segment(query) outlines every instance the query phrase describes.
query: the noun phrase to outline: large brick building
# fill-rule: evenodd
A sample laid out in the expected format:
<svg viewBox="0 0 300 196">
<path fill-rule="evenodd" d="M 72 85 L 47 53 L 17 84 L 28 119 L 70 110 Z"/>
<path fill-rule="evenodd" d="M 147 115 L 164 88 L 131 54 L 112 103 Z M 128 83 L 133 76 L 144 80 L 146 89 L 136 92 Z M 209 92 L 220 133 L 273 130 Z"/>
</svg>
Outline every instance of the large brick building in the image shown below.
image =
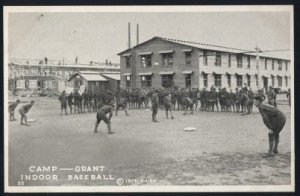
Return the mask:
<svg viewBox="0 0 300 196">
<path fill-rule="evenodd" d="M 270 86 L 287 90 L 290 86 L 290 60 L 260 54 L 259 63 L 259 70 L 257 66 L 256 53 L 248 53 L 244 50 L 218 46 L 199 43 L 158 37 L 155 37 L 149 40 L 124 51 L 119 53 L 120 58 L 121 80 L 121 88 L 149 88 L 170 87 L 175 86 L 181 88 L 185 87 L 198 88 L 209 87 L 213 85 L 220 87 L 227 87 L 233 89 L 237 87 L 242 87 L 245 83 L 254 90 L 264 87 L 266 89 Z"/>
</svg>

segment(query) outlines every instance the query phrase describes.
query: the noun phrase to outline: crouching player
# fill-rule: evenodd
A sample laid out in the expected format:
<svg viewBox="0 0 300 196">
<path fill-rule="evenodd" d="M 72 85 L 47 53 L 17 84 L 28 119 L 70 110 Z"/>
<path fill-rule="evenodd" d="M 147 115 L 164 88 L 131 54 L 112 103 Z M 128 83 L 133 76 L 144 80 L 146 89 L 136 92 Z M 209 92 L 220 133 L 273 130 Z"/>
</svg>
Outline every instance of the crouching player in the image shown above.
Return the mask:
<svg viewBox="0 0 300 196">
<path fill-rule="evenodd" d="M 30 103 L 23 106 L 19 109 L 19 112 L 21 116 L 21 125 L 24 125 L 29 126 L 29 124 L 27 122 L 27 114 L 33 105 L 34 103 L 33 99 Z M 23 123 L 23 119 L 25 119 L 25 124 Z"/>
<path fill-rule="evenodd" d="M 14 114 L 14 112 L 16 108 L 20 102 L 20 101 L 18 98 L 15 103 L 11 103 L 9 106 L 10 121 L 15 121 L 16 120 Z"/>
<path fill-rule="evenodd" d="M 120 98 L 119 102 L 118 100 L 117 103 L 116 111 L 115 115 L 117 116 L 119 109 L 122 108 L 124 109 L 126 116 L 129 116 L 127 109 L 127 99 L 125 98 Z"/>
<path fill-rule="evenodd" d="M 94 133 L 95 133 L 99 132 L 97 130 L 99 123 L 100 125 L 101 120 L 103 120 L 107 125 L 108 130 L 108 134 L 112 134 L 115 133 L 111 131 L 111 121 L 110 121 L 113 115 L 113 105 L 103 105 L 105 106 L 101 107 L 97 113 L 96 118 L 97 120 L 95 124 Z M 106 114 L 109 114 L 109 117 L 106 116 Z"/>
<path fill-rule="evenodd" d="M 184 107 L 185 113 L 182 115 L 186 115 L 189 108 L 190 108 L 191 112 L 192 115 L 193 113 L 193 103 L 191 99 L 187 96 L 185 96 L 182 101 L 182 103 Z"/>
<path fill-rule="evenodd" d="M 263 101 L 261 96 L 255 96 L 254 99 L 254 103 L 258 108 L 262 117 L 264 123 L 269 130 L 268 136 L 269 138 L 269 149 L 267 155 L 265 155 L 265 157 L 274 156 L 274 154 L 278 154 L 279 134 L 282 130 L 285 124 L 286 120 L 286 118 L 284 114 L 278 109 L 273 106 L 266 104 L 262 103 L 262 101 Z"/>
</svg>

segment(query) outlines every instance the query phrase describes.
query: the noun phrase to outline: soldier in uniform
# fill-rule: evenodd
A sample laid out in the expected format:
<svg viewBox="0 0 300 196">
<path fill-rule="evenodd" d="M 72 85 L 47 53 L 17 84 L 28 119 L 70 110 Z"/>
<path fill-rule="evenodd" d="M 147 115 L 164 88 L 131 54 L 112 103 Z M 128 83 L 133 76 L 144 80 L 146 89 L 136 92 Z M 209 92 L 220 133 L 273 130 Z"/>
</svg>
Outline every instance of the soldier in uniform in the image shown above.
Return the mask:
<svg viewBox="0 0 300 196">
<path fill-rule="evenodd" d="M 253 109 L 253 101 L 254 93 L 250 87 L 248 93 L 249 101 L 248 108 L 248 112 L 251 113 Z"/>
<path fill-rule="evenodd" d="M 158 92 L 158 90 L 154 90 L 154 91 L 151 98 L 152 108 L 152 121 L 154 122 L 158 122 L 157 120 L 157 116 L 159 104 Z"/>
<path fill-rule="evenodd" d="M 104 105 L 104 106 L 100 108 L 101 109 L 97 112 L 96 119 L 97 119 L 95 124 L 94 133 L 97 133 L 98 132 L 97 129 L 102 119 L 107 125 L 108 131 L 108 134 L 112 134 L 115 133 L 111 131 L 111 121 L 110 121 L 113 115 L 113 105 Z M 108 117 L 105 115 L 109 114 L 109 116 Z"/>
<path fill-rule="evenodd" d="M 231 111 L 235 112 L 235 105 L 236 99 L 235 101 L 236 97 L 235 92 L 234 94 L 230 88 L 229 99 L 229 109 L 230 113 Z M 234 110 L 231 109 L 232 107 L 233 109 Z"/>
<path fill-rule="evenodd" d="M 78 114 L 79 112 L 79 95 L 80 95 L 77 89 L 74 94 L 74 113 L 76 113 L 76 110 Z"/>
<path fill-rule="evenodd" d="M 208 93 L 205 87 L 201 90 L 203 91 L 200 91 L 200 97 L 201 109 L 200 107 L 201 111 L 203 111 L 207 110 L 207 93 Z"/>
<path fill-rule="evenodd" d="M 14 114 L 14 112 L 16 108 L 20 102 L 19 98 L 18 100 L 17 98 L 16 102 L 10 104 L 9 107 L 10 121 L 15 121 L 16 120 Z"/>
<path fill-rule="evenodd" d="M 171 99 L 172 101 L 171 93 L 168 93 L 164 98 L 164 104 L 166 113 L 166 117 L 168 120 L 168 113 L 170 110 L 171 118 L 172 119 L 174 119 L 172 112 L 172 103 Z"/>
<path fill-rule="evenodd" d="M 288 89 L 286 97 L 288 98 L 288 101 L 290 107 L 291 101 L 291 96 L 290 89 Z"/>
<path fill-rule="evenodd" d="M 59 95 L 59 100 L 61 104 L 61 116 L 63 112 L 63 109 L 65 111 L 65 115 L 69 114 L 67 112 L 67 102 L 68 98 L 64 90 L 60 96 Z"/>
<path fill-rule="evenodd" d="M 127 109 L 127 99 L 124 97 L 116 97 L 116 104 L 117 102 L 116 107 L 116 111 L 115 115 L 117 116 L 119 109 L 122 108 L 124 109 L 126 116 L 129 116 Z"/>
<path fill-rule="evenodd" d="M 29 124 L 27 122 L 27 114 L 33 105 L 34 103 L 33 99 L 30 103 L 23 106 L 19 109 L 19 112 L 21 116 L 21 125 L 29 126 Z M 25 119 L 25 124 L 23 123 L 23 119 Z"/>
<path fill-rule="evenodd" d="M 189 98 L 187 94 L 184 94 L 184 96 L 182 100 L 182 104 L 184 108 L 185 112 L 183 115 L 186 115 L 187 113 L 188 108 L 190 108 L 191 112 L 192 115 L 193 113 L 193 101 Z"/>
<path fill-rule="evenodd" d="M 72 114 L 72 105 L 74 105 L 73 98 L 74 97 L 72 92 L 68 95 L 67 99 L 68 105 L 70 109 L 70 114 Z"/>
<path fill-rule="evenodd" d="M 216 104 L 217 110 L 219 113 L 218 100 L 218 94 L 215 89 L 214 87 L 213 87 L 210 93 L 209 98 L 209 104 L 211 109 L 209 110 L 213 112 L 214 112 L 214 107 Z"/>
<path fill-rule="evenodd" d="M 275 98 L 276 95 L 272 87 L 270 85 L 269 90 L 267 94 L 268 102 L 269 105 L 272 105 L 276 107 Z"/>
<path fill-rule="evenodd" d="M 274 156 L 274 154 L 278 154 L 279 135 L 285 125 L 286 119 L 285 115 L 278 109 L 270 105 L 262 103 L 262 99 L 260 96 L 256 96 L 255 98 L 254 96 L 254 103 L 258 108 L 261 115 L 264 123 L 269 130 L 268 136 L 269 138 L 269 148 L 268 152 L 266 156 Z"/>
<path fill-rule="evenodd" d="M 93 102 L 93 112 L 97 111 L 97 104 L 98 106 L 97 99 L 98 101 L 97 96 L 94 92 L 92 99 L 94 100 L 92 100 Z"/>
</svg>

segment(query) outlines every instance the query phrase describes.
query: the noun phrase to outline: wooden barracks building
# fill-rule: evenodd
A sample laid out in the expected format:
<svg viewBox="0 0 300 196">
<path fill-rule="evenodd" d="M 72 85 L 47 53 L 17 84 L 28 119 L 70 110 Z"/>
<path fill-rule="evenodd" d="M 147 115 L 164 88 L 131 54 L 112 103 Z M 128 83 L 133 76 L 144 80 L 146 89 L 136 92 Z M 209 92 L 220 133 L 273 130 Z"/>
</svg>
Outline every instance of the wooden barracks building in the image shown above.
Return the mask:
<svg viewBox="0 0 300 196">
<path fill-rule="evenodd" d="M 120 58 L 121 88 L 157 88 L 161 87 L 196 88 L 211 87 L 211 86 L 231 88 L 233 90 L 237 87 L 241 87 L 245 84 L 255 90 L 262 88 L 268 89 L 270 86 L 284 90 L 290 88 L 291 69 L 290 60 L 286 59 L 273 57 L 260 54 L 259 61 L 259 70 L 257 64 L 256 53 L 249 53 L 245 50 L 193 42 L 165 38 L 155 37 L 147 41 L 137 45 L 132 48 L 119 53 Z"/>
</svg>

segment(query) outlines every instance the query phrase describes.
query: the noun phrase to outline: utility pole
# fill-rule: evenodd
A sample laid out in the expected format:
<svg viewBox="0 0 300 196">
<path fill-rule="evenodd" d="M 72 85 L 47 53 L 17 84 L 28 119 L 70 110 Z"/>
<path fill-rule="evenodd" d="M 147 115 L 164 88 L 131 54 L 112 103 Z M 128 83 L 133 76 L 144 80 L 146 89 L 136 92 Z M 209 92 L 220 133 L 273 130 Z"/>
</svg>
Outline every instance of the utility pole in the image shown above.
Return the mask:
<svg viewBox="0 0 300 196">
<path fill-rule="evenodd" d="M 257 45 L 255 49 L 256 51 L 256 63 L 258 74 L 258 89 L 262 88 L 261 87 L 260 76 L 260 59 L 259 54 L 261 51 L 258 47 Z"/>
</svg>

